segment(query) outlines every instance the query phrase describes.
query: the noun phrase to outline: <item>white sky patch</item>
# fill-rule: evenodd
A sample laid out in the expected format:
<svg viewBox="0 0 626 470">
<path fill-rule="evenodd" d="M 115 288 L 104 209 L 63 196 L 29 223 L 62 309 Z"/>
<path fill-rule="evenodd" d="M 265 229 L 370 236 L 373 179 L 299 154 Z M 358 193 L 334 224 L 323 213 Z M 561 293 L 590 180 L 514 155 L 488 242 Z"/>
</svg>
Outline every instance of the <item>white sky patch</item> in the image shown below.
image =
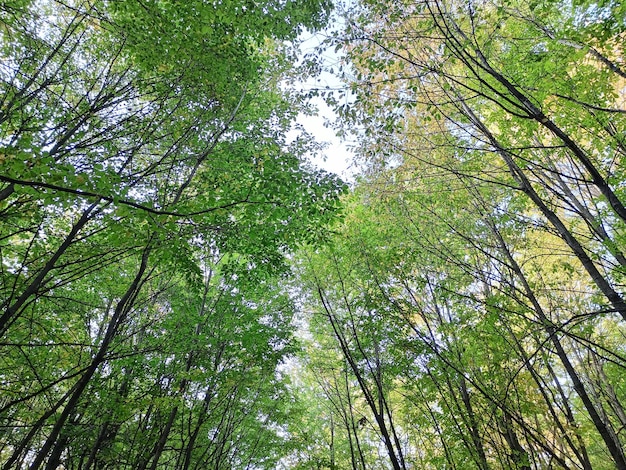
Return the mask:
<svg viewBox="0 0 626 470">
<path fill-rule="evenodd" d="M 333 109 L 327 105 L 322 97 L 314 97 L 310 101 L 318 111 L 313 115 L 306 115 L 301 113 L 297 118 L 297 122 L 320 143 L 326 144 L 326 148 L 317 156 L 311 158 L 312 163 L 318 167 L 341 176 L 346 182 L 354 179 L 355 169 L 351 167 L 354 156 L 350 148 L 350 143 L 337 137 L 330 124 L 336 120 L 337 116 Z M 322 56 L 323 60 L 321 65 L 323 70 L 319 76 L 310 78 L 299 85 L 304 92 L 315 90 L 323 91 L 328 90 L 339 90 L 346 87 L 339 77 L 328 70 L 337 70 L 341 58 L 340 53 L 336 53 L 331 49 L 327 49 Z M 313 52 L 322 42 L 324 38 L 321 33 L 313 34 L 307 32 L 302 35 L 301 51 L 302 55 Z M 297 132 L 293 131 L 288 134 L 288 140 L 293 140 Z"/>
<path fill-rule="evenodd" d="M 353 158 L 353 155 L 349 148 L 347 143 L 338 138 L 333 130 L 325 125 L 325 119 L 334 120 L 336 116 L 333 110 L 325 104 L 322 99 L 317 98 L 313 100 L 318 110 L 318 114 L 311 116 L 300 115 L 296 121 L 303 126 L 305 130 L 315 137 L 316 141 L 326 143 L 327 146 L 320 155 L 311 159 L 316 166 L 339 175 L 344 179 L 351 179 L 352 172 L 349 168 Z"/>
</svg>

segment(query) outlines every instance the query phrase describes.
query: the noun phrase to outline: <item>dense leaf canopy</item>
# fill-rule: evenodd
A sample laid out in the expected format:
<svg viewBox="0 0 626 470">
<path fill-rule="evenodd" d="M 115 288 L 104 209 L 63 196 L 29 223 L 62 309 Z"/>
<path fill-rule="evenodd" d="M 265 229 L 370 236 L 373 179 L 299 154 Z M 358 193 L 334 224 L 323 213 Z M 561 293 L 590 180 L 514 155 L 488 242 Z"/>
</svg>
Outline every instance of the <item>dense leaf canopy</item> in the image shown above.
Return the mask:
<svg viewBox="0 0 626 470">
<path fill-rule="evenodd" d="M 617 1 L 418 0 L 414 1 L 360 0 L 333 7 L 327 1 L 9 0 L 0 3 L 0 466 L 10 469 L 435 469 L 626 469 L 626 350 L 624 346 L 626 311 L 626 127 L 625 6 Z M 307 94 L 290 86 L 322 68 L 329 49 L 335 51 L 338 90 L 309 90 L 308 97 L 324 95 L 336 110 L 338 131 L 358 142 L 353 151 L 360 171 L 349 191 L 338 177 L 312 167 L 306 158 L 321 148 L 311 135 L 293 133 L 298 113 L 310 111 Z M 321 53 L 302 57 L 298 44 L 304 32 L 324 29 Z"/>
</svg>

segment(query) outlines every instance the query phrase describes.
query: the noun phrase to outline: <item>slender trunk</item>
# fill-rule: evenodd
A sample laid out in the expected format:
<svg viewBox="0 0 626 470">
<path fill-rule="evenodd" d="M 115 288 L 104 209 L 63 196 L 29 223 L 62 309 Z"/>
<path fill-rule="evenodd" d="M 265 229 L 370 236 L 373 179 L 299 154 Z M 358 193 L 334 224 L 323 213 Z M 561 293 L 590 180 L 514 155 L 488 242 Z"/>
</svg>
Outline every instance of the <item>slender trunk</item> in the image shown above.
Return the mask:
<svg viewBox="0 0 626 470">
<path fill-rule="evenodd" d="M 55 444 L 55 445 L 45 466 L 45 470 L 55 470 L 61 466 L 61 460 L 62 454 L 65 449 L 67 445 L 69 440 L 67 435 L 61 435 Z"/>
<path fill-rule="evenodd" d="M 211 387 L 206 390 L 201 412 L 200 413 L 194 430 L 191 434 L 188 443 L 184 452 L 185 455 L 182 470 L 188 470 L 191 463 L 191 460 L 196 441 L 199 435 L 203 425 L 208 416 L 208 411 L 209 405 L 213 397 L 214 390 Z"/>
<path fill-rule="evenodd" d="M 134 464 L 133 468 L 138 467 L 149 452 L 145 444 L 151 440 L 150 436 L 146 436 L 149 434 L 149 427 L 154 415 L 158 415 L 158 408 L 153 400 L 149 405 L 143 416 L 140 415 L 138 421 L 135 431 L 128 447 L 133 450 L 135 455 L 133 460 Z"/>
<path fill-rule="evenodd" d="M 401 464 L 401 460 L 397 456 L 393 440 L 388 431 L 383 412 L 377 405 L 377 401 L 371 392 L 368 385 L 352 355 L 347 342 L 341 331 L 334 315 L 327 303 L 321 288 L 318 288 L 318 294 L 334 332 L 344 356 L 351 368 L 360 387 L 366 401 L 373 414 L 379 429 L 380 434 L 386 448 L 390 462 L 394 470 L 405 470 Z M 397 449 L 398 453 L 402 450 Z"/>
<path fill-rule="evenodd" d="M 159 436 L 158 440 L 154 447 L 152 454 L 152 464 L 150 468 L 152 470 L 156 470 L 159 460 L 162 454 L 178 411 L 178 407 L 176 405 L 170 412 L 166 423 L 162 431 Z M 147 460 L 143 465 L 137 470 L 144 470 L 147 465 Z"/>
<path fill-rule="evenodd" d="M 541 126 L 547 129 L 560 140 L 575 158 L 580 162 L 590 175 L 593 182 L 606 199 L 616 215 L 626 222 L 626 208 L 584 150 L 573 140 L 571 136 L 546 115 L 515 85 L 499 72 L 493 68 L 480 49 L 476 47 L 471 53 L 465 49 L 468 44 L 474 44 L 451 17 L 440 10 L 438 5 L 435 1 L 435 6 L 438 11 L 434 11 L 432 5 L 427 5 L 437 26 L 446 39 L 446 43 L 458 58 L 472 69 L 476 67 L 485 72 L 503 86 L 510 96 L 491 87 L 492 91 L 499 97 L 518 107 L 520 111 L 526 113 Z"/>
<path fill-rule="evenodd" d="M 554 423 L 573 454 L 574 454 L 584 470 L 592 470 L 584 442 L 578 431 L 573 413 L 569 404 L 569 400 L 545 354 L 541 354 L 544 364 L 556 388 L 562 404 L 566 421 L 572 430 L 570 431 L 564 427 L 559 418 L 554 406 L 556 402 L 554 395 L 547 393 L 548 386 L 542 378 L 531 364 L 531 359 L 526 352 L 513 332 L 510 329 L 509 332 L 514 339 L 518 353 L 526 366 L 542 396 Z M 570 432 L 574 433 L 578 446 L 572 440 L 570 436 Z"/>
<path fill-rule="evenodd" d="M 204 423 L 209 418 L 209 406 L 214 397 L 215 391 L 214 386 L 210 386 L 205 392 L 202 408 L 197 421 L 196 426 L 190 437 L 184 453 L 184 461 L 182 470 L 188 470 L 190 466 L 195 444 Z M 225 344 L 222 344 L 218 349 L 215 356 L 213 372 L 217 372 L 225 348 Z M 205 289 L 204 299 L 206 299 L 207 289 Z M 208 281 L 205 285 L 208 286 Z M 204 300 L 202 305 L 205 305 Z"/>
<path fill-rule="evenodd" d="M 92 466 L 96 467 L 97 463 L 96 459 L 98 452 L 102 450 L 106 442 L 110 440 L 110 429 L 111 425 L 109 422 L 105 422 L 102 426 L 88 456 L 87 461 L 81 468 L 88 470 L 92 468 Z"/>
<path fill-rule="evenodd" d="M 462 375 L 460 378 L 460 385 L 461 397 L 468 416 L 468 423 L 474 449 L 477 455 L 477 464 L 481 470 L 487 470 L 489 467 L 487 461 L 485 452 L 478 428 L 478 426 L 465 379 Z"/>
<path fill-rule="evenodd" d="M 88 470 L 93 466 L 97 465 L 96 457 L 106 444 L 114 440 L 120 427 L 120 424 L 110 422 L 106 420 L 103 424 L 93 445 L 87 458 L 87 462 L 78 468 Z M 120 397 L 125 398 L 127 397 L 130 390 L 130 377 L 132 377 L 132 369 L 128 371 L 125 371 L 124 378 L 119 390 Z"/>
<path fill-rule="evenodd" d="M 22 466 L 16 465 L 21 456 L 29 447 L 33 438 L 45 424 L 48 419 L 55 414 L 65 401 L 69 397 L 73 390 L 72 388 L 52 406 L 50 408 L 47 412 L 43 414 L 31 428 L 29 432 L 19 444 L 19 445 L 14 448 L 11 456 L 4 464 L 1 470 L 12 470 L 16 468 L 20 468 Z"/>
<path fill-rule="evenodd" d="M 428 403 L 426 401 L 426 407 L 440 442 L 443 449 L 446 460 L 447 466 L 451 469 L 457 469 L 457 463 L 451 454 L 449 447 L 446 441 L 444 433 L 440 427 L 438 419 L 434 414 Z"/>
<path fill-rule="evenodd" d="M 544 363 L 557 390 L 561 399 L 561 401 L 565 410 L 565 415 L 568 423 L 573 430 L 579 445 L 579 450 L 578 452 L 572 442 L 570 446 L 579 459 L 582 465 L 584 470 L 592 470 L 585 444 L 579 431 L 573 412 L 569 403 L 569 399 L 562 386 L 555 372 L 549 362 L 548 359 L 544 357 Z"/>
<path fill-rule="evenodd" d="M 8 198 L 15 190 L 14 184 L 11 183 L 0 191 L 0 201 L 2 201 Z"/>
<path fill-rule="evenodd" d="M 621 444 L 613 431 L 609 428 L 601 417 L 575 368 L 571 362 L 559 339 L 557 330 L 545 313 L 528 282 L 521 268 L 513 257 L 499 231 L 492 225 L 492 231 L 497 238 L 501 248 L 510 265 L 523 287 L 524 292 L 531 303 L 539 321 L 543 326 L 567 374 L 572 382 L 574 389 L 580 398 L 594 425 L 599 433 L 615 463 L 616 467 L 620 470 L 626 470 L 626 459 Z"/>
<path fill-rule="evenodd" d="M 609 301 L 617 312 L 626 320 L 626 302 L 620 294 L 613 288 L 609 282 L 600 272 L 594 262 L 574 235 L 561 220 L 547 205 L 535 190 L 525 174 L 514 161 L 508 151 L 501 146 L 495 137 L 469 107 L 464 106 L 466 114 L 488 139 L 490 143 L 503 159 L 513 175 L 521 185 L 520 189 L 527 195 L 556 230 L 573 252 L 596 285 Z"/>
<path fill-rule="evenodd" d="M 334 422 L 333 417 L 331 412 L 330 417 L 330 444 L 329 448 L 330 454 L 330 468 L 331 470 L 335 470 L 335 450 L 334 435 L 335 431 L 334 426 Z"/>
<path fill-rule="evenodd" d="M 85 226 L 94 214 L 94 211 L 100 202 L 95 202 L 86 209 L 67 235 L 62 243 L 40 271 L 32 280 L 19 297 L 12 305 L 8 305 L 5 311 L 0 318 L 0 337 L 4 336 L 12 323 L 16 320 L 20 310 L 30 297 L 36 294 L 41 287 L 45 277 L 54 269 L 56 263 L 71 245 L 79 231 Z"/>
<path fill-rule="evenodd" d="M 502 433 L 511 450 L 511 458 L 515 464 L 515 468 L 521 470 L 531 470 L 528 454 L 521 444 L 513 428 L 510 414 L 506 411 L 504 411 L 504 415 L 501 421 Z"/>
<path fill-rule="evenodd" d="M 626 428 L 626 413 L 612 385 L 605 374 L 603 365 L 597 355 L 590 351 L 592 355 L 591 359 L 592 365 L 597 375 L 597 383 L 600 391 L 605 398 L 610 408 L 618 419 L 622 429 Z"/>
<path fill-rule="evenodd" d="M 181 468 L 183 470 L 188 470 L 190 466 L 193 453 L 195 447 L 195 443 L 198 437 L 204 421 L 205 420 L 200 417 L 193 432 L 191 433 L 189 438 L 189 442 L 184 450 L 184 459 L 183 464 Z"/>
<path fill-rule="evenodd" d="M 152 452 L 152 460 L 151 470 L 156 470 L 157 465 L 165 446 L 178 411 L 178 406 L 174 406 L 169 415 L 166 423 L 161 432 Z M 192 368 L 194 360 L 194 354 L 192 350 L 188 354 L 184 371 L 186 374 L 190 372 Z M 182 395 L 187 389 L 189 381 L 186 379 L 181 379 L 178 389 L 178 396 Z M 137 470 L 144 470 L 148 461 L 144 461 L 142 466 Z M 196 329 L 196 334 L 199 334 L 199 325 Z"/>
<path fill-rule="evenodd" d="M 469 428 L 472 446 L 467 445 L 465 438 L 463 439 L 470 450 L 473 458 L 480 469 L 485 470 L 489 468 L 487 461 L 482 438 L 481 438 L 478 424 L 472 404 L 465 377 L 462 373 L 458 373 L 459 381 L 458 390 L 456 384 L 454 386 L 450 379 L 446 378 L 447 385 L 453 398 L 466 427 Z M 433 307 L 436 313 L 439 324 L 443 325 L 450 320 L 445 318 L 443 309 L 437 302 L 433 302 Z M 464 413 L 456 399 L 457 390 L 461 392 L 461 400 L 465 409 Z M 432 328 L 428 320 L 423 318 L 428 327 L 432 340 L 435 341 Z M 457 356 L 460 364 L 462 363 L 461 354 L 457 349 Z M 451 346 L 446 339 L 448 349 Z M 453 342 L 458 340 L 453 337 Z M 464 417 L 467 416 L 467 421 Z"/>
<path fill-rule="evenodd" d="M 615 242 L 610 236 L 604 227 L 602 221 L 598 220 L 582 202 L 574 194 L 562 177 L 555 168 L 553 172 L 559 184 L 567 199 L 566 200 L 584 220 L 591 232 L 595 233 L 598 238 L 603 244 L 615 259 L 622 267 L 626 267 L 626 257 L 618 248 Z"/>
<path fill-rule="evenodd" d="M 366 470 L 365 460 L 360 443 L 360 440 L 358 436 L 358 422 L 354 419 L 353 406 L 349 384 L 348 366 L 347 362 L 343 368 L 344 384 L 346 392 L 347 402 L 349 413 L 349 420 L 347 424 L 348 430 L 347 428 L 348 433 L 351 455 L 351 461 L 353 470 L 357 470 L 357 461 L 354 454 L 355 450 L 353 444 L 353 438 L 356 451 L 358 455 L 362 470 Z"/>
<path fill-rule="evenodd" d="M 38 470 L 41 466 L 51 450 L 59 436 L 69 416 L 74 412 L 87 386 L 99 367 L 104 361 L 110 345 L 115 337 L 119 327 L 124 320 L 134 302 L 142 283 L 143 277 L 147 269 L 149 254 L 151 250 L 149 244 L 144 250 L 140 267 L 131 285 L 118 303 L 110 321 L 107 331 L 98 351 L 92 360 L 90 365 L 74 387 L 73 392 L 66 405 L 57 420 L 44 444 L 38 452 L 30 467 L 30 470 Z"/>
</svg>

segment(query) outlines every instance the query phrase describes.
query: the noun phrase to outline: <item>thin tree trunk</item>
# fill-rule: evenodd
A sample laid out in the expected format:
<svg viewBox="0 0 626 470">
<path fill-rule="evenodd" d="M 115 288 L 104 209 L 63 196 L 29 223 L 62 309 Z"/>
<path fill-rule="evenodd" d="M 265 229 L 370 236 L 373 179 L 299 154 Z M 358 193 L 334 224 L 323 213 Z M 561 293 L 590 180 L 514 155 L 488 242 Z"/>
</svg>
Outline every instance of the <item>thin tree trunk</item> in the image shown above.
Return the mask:
<svg viewBox="0 0 626 470">
<path fill-rule="evenodd" d="M 373 414 L 379 429 L 381 436 L 386 448 L 390 462 L 394 470 L 406 470 L 402 467 L 401 462 L 396 453 L 394 442 L 389 433 L 384 417 L 383 410 L 379 410 L 376 400 L 369 389 L 369 387 L 353 358 L 345 338 L 340 331 L 336 320 L 326 301 L 323 293 L 321 287 L 318 287 L 318 294 L 335 335 L 339 343 L 344 356 L 351 368 L 360 387 L 365 399 Z"/>
<path fill-rule="evenodd" d="M 89 470 L 92 466 L 96 466 L 97 462 L 96 459 L 98 452 L 100 452 L 105 444 L 114 440 L 120 428 L 120 424 L 115 423 L 115 424 L 107 420 L 103 424 L 87 458 L 87 462 L 82 467 L 82 465 L 78 468 Z M 123 399 L 127 398 L 130 388 L 130 383 L 133 372 L 132 369 L 123 374 L 123 381 L 119 389 L 119 394 Z"/>
<path fill-rule="evenodd" d="M 432 3 L 428 2 L 427 6 L 437 27 L 444 36 L 449 47 L 457 57 L 470 68 L 477 67 L 486 73 L 502 85 L 517 101 L 516 105 L 521 112 L 525 112 L 541 126 L 547 129 L 562 142 L 575 158 L 582 164 L 589 174 L 594 184 L 604 196 L 617 216 L 626 222 L 626 208 L 596 167 L 587 154 L 571 137 L 552 120 L 547 116 L 516 86 L 503 75 L 493 68 L 482 52 L 478 47 L 473 48 L 473 53 L 468 52 L 465 48 L 467 44 L 474 44 L 451 17 L 441 10 L 438 1 Z M 497 97 L 506 99 L 505 95 L 491 88 Z M 507 102 L 512 103 L 511 99 Z"/>
<path fill-rule="evenodd" d="M 475 414 L 471 402 L 466 382 L 462 375 L 460 378 L 460 388 L 462 401 L 467 412 L 469 428 L 474 448 L 477 455 L 477 464 L 481 470 L 488 470 L 489 467 L 487 461 L 486 455 L 481 437 L 479 432 Z"/>
<path fill-rule="evenodd" d="M 596 354 L 590 351 L 591 356 L 591 361 L 597 375 L 598 388 L 605 397 L 608 404 L 619 421 L 622 429 L 626 428 L 626 413 L 612 385 L 605 374 L 603 365 Z"/>
<path fill-rule="evenodd" d="M 560 360 L 576 391 L 614 461 L 616 466 L 620 470 L 626 470 L 626 459 L 620 442 L 601 417 L 578 374 L 558 338 L 558 333 L 555 327 L 546 315 L 528 282 L 523 272 L 510 252 L 499 231 L 492 225 L 492 231 L 497 238 L 502 250 L 515 274 L 522 284 L 524 292 L 531 303 L 539 321 L 543 326 Z"/>
<path fill-rule="evenodd" d="M 44 426 L 46 422 L 63 404 L 71 394 L 73 390 L 73 387 L 51 407 L 47 412 L 43 414 L 31 428 L 28 434 L 22 440 L 18 446 L 14 448 L 11 456 L 4 464 L 1 470 L 12 470 L 16 468 L 16 464 L 23 453 L 27 450 L 30 445 L 32 440 L 36 434 Z"/>
<path fill-rule="evenodd" d="M 94 214 L 94 211 L 100 202 L 95 202 L 86 209 L 67 235 L 62 243 L 35 277 L 31 280 L 29 284 L 18 298 L 12 305 L 8 305 L 5 311 L 0 318 L 0 337 L 4 336 L 12 323 L 16 320 L 20 309 L 32 296 L 36 294 L 41 287 L 45 278 L 54 268 L 56 263 L 71 245 L 79 231 L 85 226 Z"/>
<path fill-rule="evenodd" d="M 495 137 L 469 107 L 463 106 L 466 114 L 488 139 L 490 143 L 503 159 L 513 175 L 521 185 L 520 189 L 527 195 L 556 230 L 573 252 L 596 285 L 609 301 L 617 312 L 626 320 L 626 302 L 620 294 L 613 288 L 609 282 L 600 272 L 593 261 L 578 240 L 555 213 L 548 207 L 541 197 L 535 190 L 525 174 L 514 161 L 511 155 L 499 143 Z"/>
<path fill-rule="evenodd" d="M 57 420 L 44 444 L 38 452 L 30 467 L 30 470 L 38 470 L 41 466 L 51 450 L 60 434 L 67 420 L 77 407 L 80 399 L 91 379 L 106 357 L 106 354 L 111 343 L 115 337 L 119 327 L 132 307 L 132 306 L 141 286 L 144 275 L 147 269 L 148 260 L 151 249 L 149 244 L 144 250 L 140 267 L 132 283 L 118 303 L 110 321 L 107 331 L 97 353 L 92 360 L 90 365 L 74 387 L 73 392 L 66 405 Z"/>
<path fill-rule="evenodd" d="M 15 190 L 14 184 L 12 183 L 3 188 L 0 192 L 0 201 L 2 201 L 8 198 Z"/>
<path fill-rule="evenodd" d="M 355 450 L 353 444 L 353 439 L 356 447 L 356 451 L 358 455 L 362 470 L 366 470 L 365 458 L 362 450 L 358 433 L 358 422 L 354 420 L 353 405 L 349 385 L 348 364 L 346 362 L 343 368 L 344 383 L 346 391 L 347 402 L 349 413 L 349 420 L 347 424 L 350 449 L 351 453 L 351 462 L 353 470 L 357 470 L 357 461 L 354 454 Z"/>
</svg>

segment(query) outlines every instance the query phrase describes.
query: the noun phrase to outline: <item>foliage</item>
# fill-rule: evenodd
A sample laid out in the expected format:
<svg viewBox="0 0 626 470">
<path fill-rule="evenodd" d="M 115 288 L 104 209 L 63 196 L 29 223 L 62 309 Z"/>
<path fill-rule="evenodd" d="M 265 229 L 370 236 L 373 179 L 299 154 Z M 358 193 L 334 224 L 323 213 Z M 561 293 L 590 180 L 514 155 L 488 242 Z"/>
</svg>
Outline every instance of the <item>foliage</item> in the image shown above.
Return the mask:
<svg viewBox="0 0 626 470">
<path fill-rule="evenodd" d="M 294 307 L 281 285 L 287 273 L 286 255 L 303 243 L 319 243 L 336 214 L 343 185 L 337 178 L 304 164 L 304 155 L 317 145 L 303 137 L 291 144 L 285 138 L 302 100 L 280 83 L 290 73 L 291 45 L 303 28 L 320 27 L 330 6 L 323 2 L 208 3 L 204 2 L 58 1 L 4 1 L 0 7 L 0 147 L 0 298 L 3 306 L 0 315 L 0 463 L 3 468 L 274 468 L 285 451 L 280 431 L 289 417 L 280 404 L 290 398 L 276 369 L 294 350 L 291 321 Z"/>
<path fill-rule="evenodd" d="M 326 1 L 225 2 L 9 0 L 0 5 L 0 462 L 2 469 L 181 469 L 282 468 L 305 469 L 625 469 L 624 296 L 626 205 L 624 171 L 624 7 L 618 2 L 420 0 L 416 2 L 372 0 L 348 3 L 327 44 L 343 51 L 341 72 L 353 99 L 320 91 L 337 107 L 340 131 L 357 137 L 356 160 L 363 170 L 348 195 L 340 179 L 305 164 L 305 156 L 320 147 L 306 134 L 290 142 L 286 135 L 307 100 L 290 88 L 301 72 L 315 68 L 315 57 L 296 67 L 299 34 L 328 24 L 331 5 Z"/>
<path fill-rule="evenodd" d="M 339 360 L 318 370 L 318 383 L 333 379 L 328 371 L 347 365 L 358 397 L 349 411 L 364 413 L 385 447 L 388 468 L 625 468 L 620 370 L 625 366 L 621 337 L 626 310 L 623 289 L 624 180 L 621 176 L 624 72 L 621 66 L 623 25 L 618 5 L 581 2 L 460 2 L 452 1 L 388 2 L 376 0 L 349 4 L 345 9 L 344 28 L 328 41 L 345 52 L 344 78 L 354 95 L 353 103 L 337 103 L 341 127 L 358 138 L 357 157 L 365 171 L 347 202 L 344 221 L 329 248 L 313 250 L 301 260 L 313 337 L 324 345 L 333 336 Z M 378 468 L 371 460 L 362 465 L 352 457 L 352 468 Z M 327 399 L 332 402 L 340 399 L 337 389 Z"/>
</svg>

